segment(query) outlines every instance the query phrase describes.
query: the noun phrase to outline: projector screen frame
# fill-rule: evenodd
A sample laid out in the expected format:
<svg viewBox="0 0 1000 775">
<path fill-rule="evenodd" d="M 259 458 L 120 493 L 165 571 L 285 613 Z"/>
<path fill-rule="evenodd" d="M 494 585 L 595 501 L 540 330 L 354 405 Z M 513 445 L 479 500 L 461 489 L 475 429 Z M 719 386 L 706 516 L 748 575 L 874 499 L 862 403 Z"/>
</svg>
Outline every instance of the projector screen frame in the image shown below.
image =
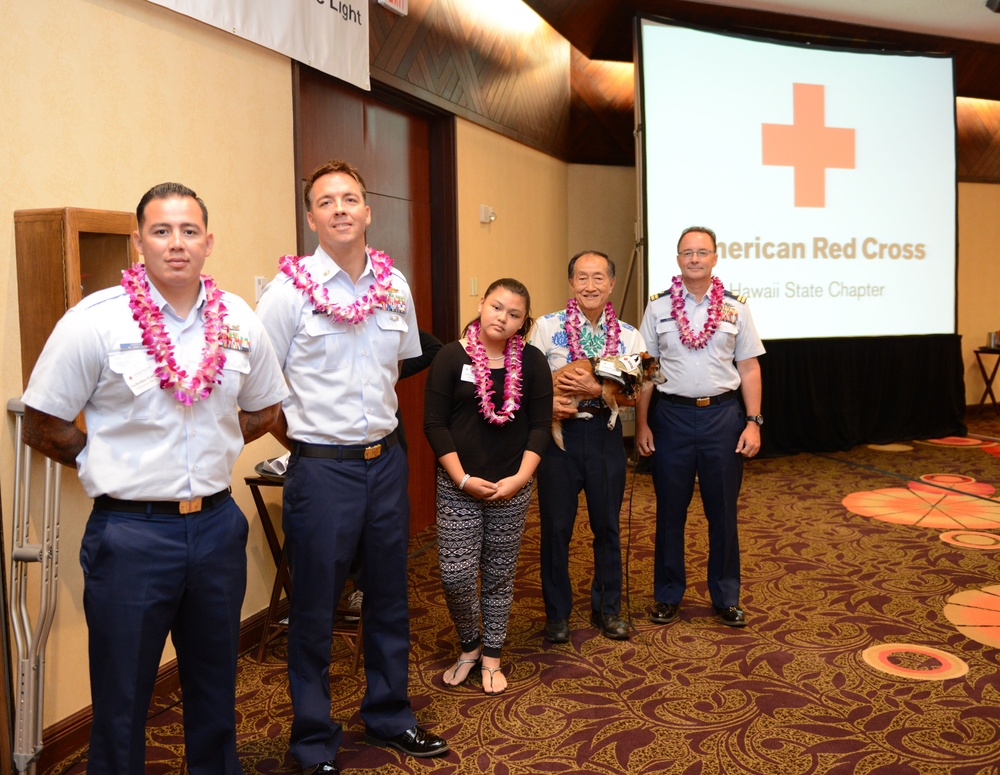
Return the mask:
<svg viewBox="0 0 1000 775">
<path fill-rule="evenodd" d="M 635 138 L 637 202 L 638 287 L 643 300 L 651 293 L 662 290 L 660 280 L 655 288 L 651 287 L 650 252 L 649 155 L 646 148 L 650 141 L 647 114 L 647 88 L 643 57 L 643 24 L 649 23 L 752 42 L 812 51 L 827 51 L 842 54 L 862 54 L 947 60 L 950 71 L 950 114 L 951 154 L 947 178 L 950 182 L 949 191 L 941 196 L 950 199 L 952 214 L 946 227 L 952 231 L 953 237 L 949 240 L 951 272 L 939 271 L 951 286 L 950 308 L 946 317 L 944 312 L 939 312 L 940 322 L 935 330 L 862 333 L 843 333 L 826 331 L 805 337 L 784 335 L 771 337 L 768 331 L 760 332 L 764 339 L 826 338 L 842 336 L 894 336 L 956 333 L 958 323 L 957 289 L 958 277 L 958 141 L 956 124 L 957 102 L 956 98 L 954 56 L 947 52 L 921 51 L 900 51 L 869 41 L 825 39 L 821 43 L 806 35 L 791 33 L 776 38 L 774 31 L 746 29 L 733 30 L 684 22 L 651 14 L 637 14 L 634 19 L 633 56 L 636 73 L 635 86 Z M 659 255 L 674 257 L 675 251 L 659 234 L 656 238 L 664 242 L 664 246 L 653 246 Z M 728 288 L 729 282 L 720 265 L 717 270 Z M 716 228 L 710 218 L 700 219 L 703 225 Z M 727 234 L 719 233 L 720 243 L 725 243 Z M 750 298 L 752 310 L 755 301 Z"/>
</svg>

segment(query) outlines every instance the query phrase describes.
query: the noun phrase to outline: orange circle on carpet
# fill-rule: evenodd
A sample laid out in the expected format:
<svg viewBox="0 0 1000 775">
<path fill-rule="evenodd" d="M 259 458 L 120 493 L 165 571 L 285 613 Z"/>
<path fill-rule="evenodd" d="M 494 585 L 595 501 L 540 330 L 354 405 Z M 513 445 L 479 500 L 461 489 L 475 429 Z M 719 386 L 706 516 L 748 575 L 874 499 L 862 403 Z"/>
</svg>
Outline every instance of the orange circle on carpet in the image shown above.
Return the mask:
<svg viewBox="0 0 1000 775">
<path fill-rule="evenodd" d="M 862 654 L 863 660 L 873 668 L 895 676 L 920 680 L 942 680 L 964 676 L 968 671 L 968 666 L 964 661 L 946 652 L 934 648 L 909 644 L 881 644 L 867 648 Z M 892 662 L 889 658 L 895 655 L 915 655 L 935 660 L 939 667 L 927 669 L 916 669 L 903 667 Z"/>
<path fill-rule="evenodd" d="M 842 505 L 852 513 L 890 523 L 944 530 L 979 530 L 1000 529 L 1000 502 L 980 496 L 994 493 L 995 489 L 990 485 L 973 481 L 953 485 L 946 490 L 928 483 L 914 482 L 908 488 L 889 488 L 851 493 L 842 499 Z"/>
<path fill-rule="evenodd" d="M 971 448 L 977 448 L 985 445 L 987 443 L 977 438 L 953 436 L 949 436 L 935 439 L 917 440 L 914 443 L 936 446 L 960 447 Z"/>
<path fill-rule="evenodd" d="M 990 533 L 960 530 L 953 530 L 940 534 L 940 539 L 944 542 L 958 547 L 984 551 L 1000 550 L 1000 536 Z"/>
<path fill-rule="evenodd" d="M 944 615 L 966 637 L 989 646 L 1000 648 L 1000 584 L 975 590 L 965 590 L 950 596 L 943 610 Z"/>
</svg>

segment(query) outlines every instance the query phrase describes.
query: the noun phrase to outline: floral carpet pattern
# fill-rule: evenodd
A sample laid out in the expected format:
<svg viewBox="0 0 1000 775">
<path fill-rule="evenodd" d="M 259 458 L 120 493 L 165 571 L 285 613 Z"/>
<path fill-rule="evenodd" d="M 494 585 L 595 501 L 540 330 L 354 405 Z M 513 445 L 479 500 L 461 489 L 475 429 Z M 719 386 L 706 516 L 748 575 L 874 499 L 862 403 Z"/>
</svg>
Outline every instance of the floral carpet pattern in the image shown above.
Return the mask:
<svg viewBox="0 0 1000 775">
<path fill-rule="evenodd" d="M 420 761 L 367 745 L 358 709 L 365 685 L 363 671 L 350 675 L 348 647 L 336 638 L 331 675 L 334 718 L 344 724 L 345 740 L 337 761 L 344 772 L 526 775 L 533 773 L 724 775 L 915 775 L 1000 773 L 1000 641 L 976 636 L 984 628 L 1000 629 L 999 553 L 989 550 L 989 539 L 947 542 L 940 535 L 955 528 L 996 537 L 1000 523 L 990 520 L 921 527 L 919 519 L 883 520 L 856 513 L 846 504 L 851 494 L 893 492 L 883 503 L 908 514 L 928 513 L 928 498 L 944 513 L 994 514 L 999 505 L 1000 458 L 974 447 L 908 443 L 905 450 L 859 447 L 846 452 L 753 460 L 746 465 L 740 515 L 744 607 L 750 624 L 743 630 L 728 629 L 714 618 L 704 581 L 707 551 L 704 517 L 697 494 L 690 510 L 687 539 L 688 589 L 678 622 L 663 626 L 650 624 L 643 611 L 652 601 L 654 510 L 650 476 L 631 477 L 621 520 L 633 631 L 627 643 L 606 640 L 589 627 L 590 539 L 586 519 L 579 520 L 570 561 L 576 596 L 570 643 L 555 646 L 541 639 L 544 619 L 538 574 L 538 506 L 532 506 L 519 564 L 514 606 L 503 663 L 511 686 L 499 697 L 484 697 L 477 670 L 463 687 L 447 688 L 440 677 L 458 653 L 440 585 L 432 527 L 413 538 L 410 571 L 411 640 L 410 692 L 419 723 L 450 741 L 451 753 Z M 291 714 L 285 670 L 285 640 L 278 638 L 260 664 L 248 654 L 240 660 L 239 749 L 246 773 L 298 773 L 286 750 Z M 182 773 L 182 704 L 176 696 L 150 711 L 148 773 Z M 83 773 L 86 752 L 45 772 Z M 1000 423 L 986 417 L 986 436 L 1000 436 Z M 969 623 L 984 611 L 993 625 Z M 983 426 L 969 417 L 970 434 Z M 981 487 L 957 487 L 969 478 Z"/>
</svg>

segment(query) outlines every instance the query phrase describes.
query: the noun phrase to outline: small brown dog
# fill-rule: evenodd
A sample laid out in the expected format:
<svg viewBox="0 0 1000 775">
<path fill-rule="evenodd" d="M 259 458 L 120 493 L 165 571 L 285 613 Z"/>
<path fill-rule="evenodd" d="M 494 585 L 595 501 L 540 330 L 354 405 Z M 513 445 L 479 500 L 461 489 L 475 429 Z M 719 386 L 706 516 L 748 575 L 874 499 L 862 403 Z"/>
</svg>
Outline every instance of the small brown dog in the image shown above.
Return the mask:
<svg viewBox="0 0 1000 775">
<path fill-rule="evenodd" d="M 607 358 L 597 358 L 583 359 L 571 362 L 553 372 L 554 393 L 557 397 L 567 395 L 558 386 L 558 377 L 563 373 L 579 368 L 593 374 L 602 385 L 602 400 L 611 411 L 608 428 L 613 428 L 617 420 L 620 406 L 634 406 L 640 391 L 645 383 L 661 384 L 666 381 L 659 368 L 659 362 L 645 351 L 637 355 L 630 355 Z M 552 436 L 557 446 L 565 451 L 561 421 L 554 418 L 552 424 Z M 589 419 L 594 416 L 587 412 L 578 412 L 576 418 Z M 575 409 L 580 401 L 579 396 L 569 395 Z"/>
</svg>

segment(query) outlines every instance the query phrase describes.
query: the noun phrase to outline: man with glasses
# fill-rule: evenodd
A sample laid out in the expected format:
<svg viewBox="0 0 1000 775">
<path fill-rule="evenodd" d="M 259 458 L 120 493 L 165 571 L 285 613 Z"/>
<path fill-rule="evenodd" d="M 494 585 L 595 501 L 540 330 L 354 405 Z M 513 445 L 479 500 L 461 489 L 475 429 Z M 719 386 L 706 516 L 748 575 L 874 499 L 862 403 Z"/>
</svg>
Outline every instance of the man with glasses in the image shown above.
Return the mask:
<svg viewBox="0 0 1000 775">
<path fill-rule="evenodd" d="M 665 625 L 677 620 L 686 584 L 684 557 L 684 532 L 688 508 L 697 479 L 709 527 L 708 587 L 714 609 L 723 624 L 734 627 L 746 626 L 746 616 L 740 605 L 740 561 L 737 522 L 737 503 L 742 480 L 743 459 L 755 456 L 760 448 L 761 377 L 758 356 L 765 352 L 744 298 L 727 291 L 712 273 L 717 261 L 715 232 L 705 227 L 688 227 L 680 236 L 677 260 L 681 274 L 674 277 L 671 288 L 650 297 L 640 328 L 648 353 L 658 358 L 667 382 L 657 386 L 655 406 L 651 406 L 651 390 L 640 394 L 636 415 L 636 446 L 641 455 L 652 455 L 652 472 L 657 501 L 657 516 L 654 561 L 654 604 L 648 613 L 652 622 Z"/>
</svg>

